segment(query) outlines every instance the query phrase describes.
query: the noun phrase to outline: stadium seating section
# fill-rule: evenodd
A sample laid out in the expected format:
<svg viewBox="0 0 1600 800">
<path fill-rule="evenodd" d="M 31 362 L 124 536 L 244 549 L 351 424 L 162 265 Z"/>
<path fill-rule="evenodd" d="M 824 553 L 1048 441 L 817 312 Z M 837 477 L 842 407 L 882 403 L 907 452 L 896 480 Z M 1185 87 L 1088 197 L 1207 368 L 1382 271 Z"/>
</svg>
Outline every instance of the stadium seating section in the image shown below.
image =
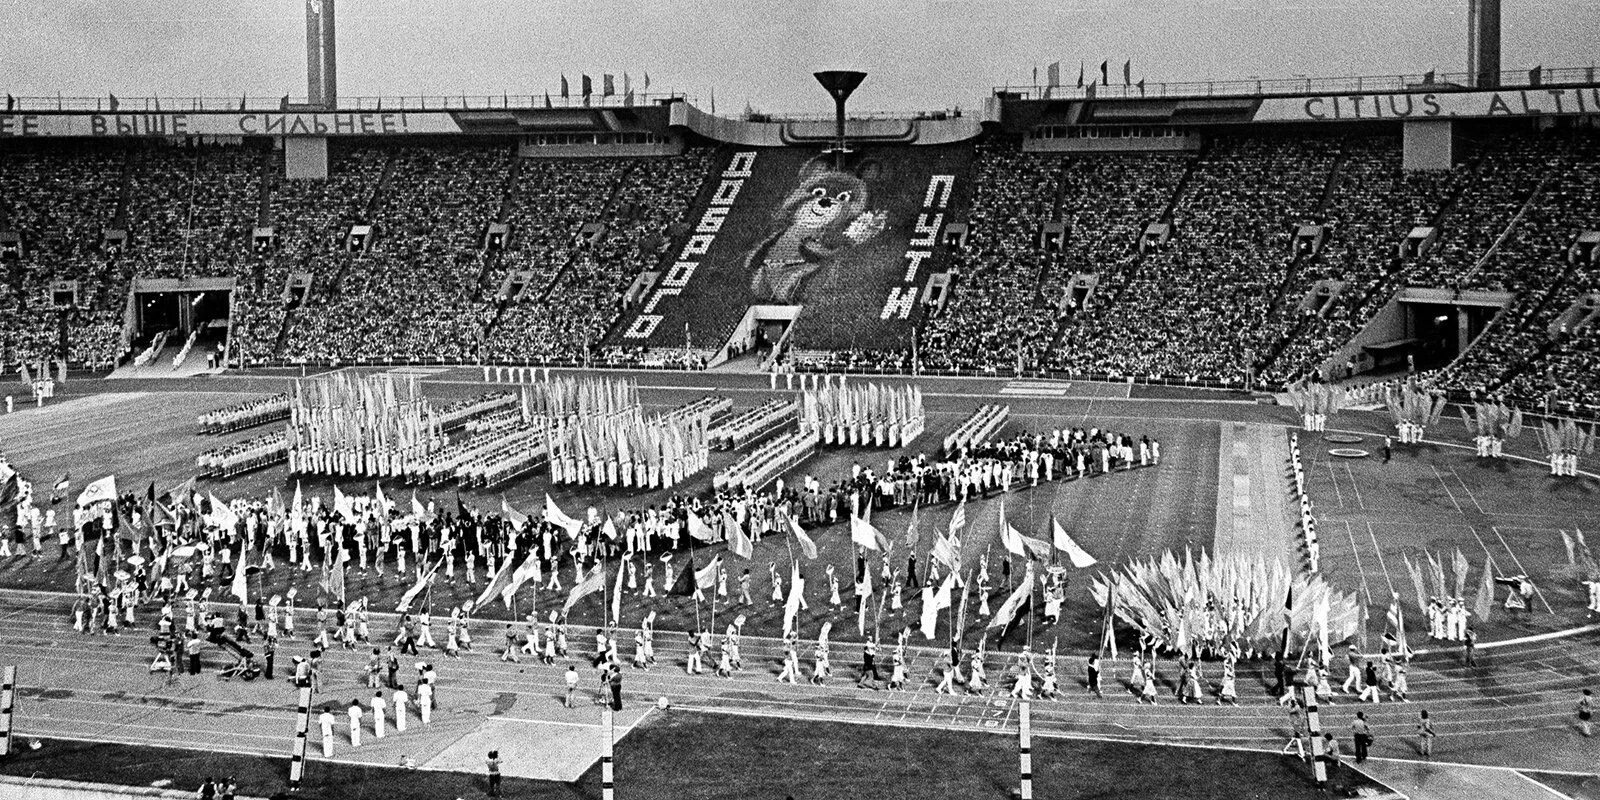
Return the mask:
<svg viewBox="0 0 1600 800">
<path fill-rule="evenodd" d="M 850 321 L 831 317 L 844 303 L 804 312 L 795 339 L 802 367 L 892 371 L 918 368 L 984 374 L 1042 373 L 1187 381 L 1227 386 L 1280 385 L 1319 368 L 1401 287 L 1505 290 L 1515 297 L 1472 348 L 1437 376 L 1451 386 L 1563 411 L 1600 404 L 1600 349 L 1594 325 L 1572 332 L 1555 323 L 1572 302 L 1600 289 L 1600 266 L 1567 253 L 1580 232 L 1600 229 L 1600 137 L 1589 129 L 1512 130 L 1465 143 L 1466 160 L 1448 173 L 1406 173 L 1397 132 L 1342 135 L 1222 133 L 1191 154 L 1046 155 L 1023 152 L 1019 141 L 994 136 L 957 153 L 968 186 L 953 213 L 972 226 L 966 248 L 940 251 L 939 270 L 951 269 L 956 283 L 942 312 L 917 319 L 915 348 L 903 331 L 867 343 L 848 336 Z M 332 144 L 328 181 L 287 180 L 281 152 L 256 143 L 183 145 L 162 142 L 9 144 L 0 153 L 0 233 L 20 233 L 26 253 L 0 262 L 0 361 L 9 366 L 58 356 L 64 338 L 70 363 L 105 368 L 129 355 L 122 323 L 131 279 L 218 276 L 236 279 L 233 336 L 242 362 L 479 361 L 522 363 L 628 363 L 638 356 L 616 343 L 623 293 L 638 273 L 657 268 L 688 233 L 730 151 L 698 146 L 669 158 L 522 159 L 507 141 Z M 1438 245 L 1422 256 L 1402 256 L 1397 246 L 1412 227 L 1436 226 Z M 1320 280 L 1341 281 L 1344 289 L 1320 311 L 1304 310 L 1300 298 Z M 1294 231 L 1303 224 L 1326 224 L 1330 234 L 1318 253 L 1295 246 Z M 65 278 L 80 282 L 79 306 L 56 309 L 49 286 Z M 285 283 L 294 272 L 313 275 L 313 289 L 297 303 L 286 302 Z M 1141 250 L 1140 233 L 1153 221 L 1172 224 L 1171 241 Z M 499 222 L 512 231 L 502 251 L 482 248 L 486 226 Z M 1080 304 L 1068 289 L 1075 274 L 1096 275 L 1095 293 Z M 372 246 L 353 252 L 346 235 L 355 224 L 373 226 Z M 525 292 L 508 300 L 498 290 L 511 273 L 532 275 Z M 1065 226 L 1060 247 L 1043 246 L 1039 233 L 1050 222 Z M 260 249 L 250 234 L 254 226 L 273 226 L 277 245 Z M 772 154 L 772 168 L 791 175 L 801 154 Z M 126 246 L 106 245 L 106 230 L 127 230 Z M 723 231 L 730 247 L 763 233 Z M 949 153 L 915 171 L 950 170 Z M 743 308 L 714 316 L 720 329 Z M 579 232 L 597 223 L 602 233 L 590 241 Z"/>
</svg>

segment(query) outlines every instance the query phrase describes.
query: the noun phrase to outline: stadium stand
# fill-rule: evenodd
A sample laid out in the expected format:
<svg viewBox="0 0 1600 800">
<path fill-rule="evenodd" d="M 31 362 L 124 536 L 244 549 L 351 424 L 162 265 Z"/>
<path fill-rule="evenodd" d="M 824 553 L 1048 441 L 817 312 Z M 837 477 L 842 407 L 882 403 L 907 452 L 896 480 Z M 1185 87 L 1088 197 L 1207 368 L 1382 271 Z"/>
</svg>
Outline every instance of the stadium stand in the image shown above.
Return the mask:
<svg viewBox="0 0 1600 800">
<path fill-rule="evenodd" d="M 938 170 L 959 174 L 970 188 L 950 215 L 971 223 L 966 247 L 939 250 L 955 281 L 943 312 L 913 316 L 920 369 L 985 374 L 1039 373 L 1229 385 L 1280 385 L 1323 366 L 1397 290 L 1408 286 L 1504 290 L 1514 299 L 1467 352 L 1434 379 L 1458 391 L 1494 394 L 1568 413 L 1596 403 L 1591 330 L 1563 330 L 1557 320 L 1577 299 L 1600 289 L 1600 268 L 1567 254 L 1578 234 L 1600 227 L 1600 137 L 1580 126 L 1490 131 L 1472 141 L 1462 164 L 1444 173 L 1405 172 L 1397 134 L 1220 133 L 1197 154 L 1025 154 L 1018 138 L 994 133 L 973 146 L 929 147 L 915 158 L 888 147 L 876 157 L 912 185 Z M 728 336 L 750 288 L 701 276 L 712 291 L 685 292 L 653 343 L 622 342 L 624 290 L 680 248 L 732 151 L 698 147 L 668 158 L 519 159 L 515 144 L 500 138 L 372 144 L 332 141 L 327 182 L 284 179 L 284 155 L 262 143 L 102 142 L 10 143 L 0 155 L 0 233 L 19 233 L 25 246 L 0 264 L 0 360 L 9 366 L 56 357 L 65 329 L 69 363 L 105 367 L 149 345 L 122 340 L 126 299 L 132 278 L 232 277 L 234 350 L 241 363 L 448 361 L 698 367 Z M 861 309 L 813 301 L 794 329 L 792 352 L 800 369 L 906 371 L 914 367 L 904 331 L 847 325 Z M 771 234 L 772 216 L 811 151 L 762 151 L 755 175 L 702 266 L 745 251 Z M 1396 245 L 1417 225 L 1438 228 L 1438 245 L 1420 256 L 1400 254 Z M 1293 231 L 1305 223 L 1328 226 L 1320 252 L 1293 247 Z M 1143 251 L 1138 242 L 1147 223 L 1171 221 L 1173 240 Z M 57 310 L 50 289 L 60 280 L 78 281 L 78 307 Z M 1321 280 L 1340 284 L 1333 301 L 1309 309 L 1300 299 Z M 312 275 L 312 291 L 286 300 L 285 285 L 294 272 Z M 482 246 L 491 222 L 510 227 L 503 250 Z M 350 247 L 351 225 L 374 226 L 369 247 Z M 518 297 L 499 296 L 511 274 L 530 277 Z M 1087 299 L 1068 287 L 1082 273 L 1098 281 Z M 1060 245 L 1046 244 L 1041 231 L 1053 222 L 1065 229 Z M 885 254 L 903 244 L 892 222 L 881 241 Z M 837 298 L 862 288 L 817 285 L 809 288 Z M 273 228 L 270 247 L 251 239 L 256 225 Z M 696 320 L 693 351 L 681 339 L 685 319 Z M 872 204 L 915 205 L 883 190 Z M 111 230 L 127 231 L 125 245 L 105 241 Z"/>
</svg>

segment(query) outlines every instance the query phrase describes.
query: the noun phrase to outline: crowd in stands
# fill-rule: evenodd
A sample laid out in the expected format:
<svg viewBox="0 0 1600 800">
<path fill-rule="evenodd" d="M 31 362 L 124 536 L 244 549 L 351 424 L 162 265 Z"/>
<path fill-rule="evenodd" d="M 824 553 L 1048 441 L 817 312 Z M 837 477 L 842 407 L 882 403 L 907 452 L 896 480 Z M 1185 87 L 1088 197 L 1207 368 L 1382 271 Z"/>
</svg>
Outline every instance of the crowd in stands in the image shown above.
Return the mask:
<svg viewBox="0 0 1600 800">
<path fill-rule="evenodd" d="M 1408 285 L 1508 291 L 1514 299 L 1469 352 L 1440 377 L 1449 387 L 1508 395 L 1521 405 L 1594 404 L 1600 385 L 1589 365 L 1593 331 L 1557 331 L 1556 318 L 1578 298 L 1600 289 L 1600 267 L 1566 253 L 1579 233 L 1600 228 L 1600 138 L 1587 130 L 1559 128 L 1486 136 L 1453 171 L 1407 173 L 1397 133 L 1338 137 L 1219 134 L 1198 154 L 1026 154 L 1015 139 L 996 137 L 977 144 L 967 245 L 949 254 L 957 278 L 944 310 L 923 320 L 913 349 L 919 369 L 1001 374 L 1023 371 L 1222 383 L 1285 383 L 1316 369 L 1353 336 L 1396 290 Z M 331 142 L 327 181 L 285 179 L 283 154 L 258 143 L 10 144 L 0 157 L 0 234 L 20 233 L 24 254 L 0 263 L 0 363 L 57 357 L 64 314 L 71 362 L 104 366 L 133 352 L 123 333 L 126 296 L 132 277 L 234 277 L 233 355 L 247 363 L 275 361 L 435 360 L 702 366 L 704 352 L 600 350 L 620 314 L 622 295 L 638 272 L 656 267 L 683 235 L 716 158 L 701 147 L 666 158 L 521 159 L 510 142 L 384 145 Z M 886 351 L 855 349 L 801 354 L 813 369 L 912 370 L 912 346 Z M 1419 257 L 1397 251 L 1408 230 L 1421 224 L 1439 227 L 1437 246 Z M 1294 247 L 1294 230 L 1305 223 L 1329 226 L 1320 253 Z M 58 311 L 49 289 L 60 278 L 79 281 L 79 306 Z M 1140 232 L 1158 220 L 1173 224 L 1173 240 L 1141 253 Z M 1322 279 L 1342 285 L 1332 301 L 1308 310 L 1300 300 Z M 482 237 L 495 221 L 510 226 L 503 251 L 484 251 Z M 284 286 L 293 272 L 312 275 L 311 291 L 287 303 Z M 1068 289 L 1076 274 L 1092 273 L 1099 283 L 1085 303 Z M 347 235 L 357 223 L 374 227 L 369 247 L 351 248 Z M 512 273 L 530 275 L 519 297 L 497 296 Z M 1048 222 L 1066 228 L 1059 247 L 1040 240 Z M 276 238 L 266 247 L 251 236 L 257 225 L 271 226 Z M 127 230 L 126 246 L 107 245 L 106 230 Z"/>
<path fill-rule="evenodd" d="M 1600 392 L 1600 377 L 1592 367 L 1593 331 L 1572 332 L 1556 324 L 1557 318 L 1582 296 L 1600 289 L 1600 267 L 1581 258 L 1569 258 L 1568 252 L 1579 235 L 1600 227 L 1600 137 L 1555 132 L 1519 138 L 1519 148 L 1532 162 L 1550 165 L 1536 192 L 1528 198 L 1518 223 L 1470 277 L 1473 283 L 1514 292 L 1512 304 L 1494 320 L 1477 343 L 1448 373 L 1450 384 L 1471 390 L 1504 394 L 1520 405 L 1561 413 L 1580 413 L 1593 417 Z"/>
<path fill-rule="evenodd" d="M 525 220 L 514 227 L 540 232 L 527 243 L 530 250 L 515 257 L 516 269 L 534 269 L 537 277 L 532 288 L 516 303 L 507 308 L 485 342 L 485 358 L 492 360 L 578 361 L 596 348 L 620 312 L 622 296 L 636 275 L 655 266 L 683 228 L 696 195 L 712 166 L 712 151 L 693 148 L 682 155 L 663 159 L 542 164 L 537 193 L 522 198 L 520 207 Z M 599 222 L 605 228 L 597 241 L 575 245 L 584 222 Z"/>
<path fill-rule="evenodd" d="M 1105 313 L 1070 327 L 1056 352 L 1058 366 L 1068 372 L 1179 378 L 1242 385 L 1263 346 L 1268 313 L 1291 282 L 1287 273 L 1295 262 L 1291 238 L 1298 225 L 1319 209 L 1337 152 L 1333 139 L 1262 137 L 1218 137 L 1196 163 L 1173 211 L 1174 239 L 1145 253 L 1136 272 Z"/>
<path fill-rule="evenodd" d="M 126 155 L 122 149 L 84 146 L 36 147 L 9 145 L 0 164 L 0 230 L 23 237 L 22 259 L 0 262 L 0 274 L 6 278 L 0 286 L 0 362 L 8 364 L 59 357 L 61 312 L 54 307 L 49 289 L 55 280 L 80 280 L 79 310 L 66 312 L 71 330 L 69 360 L 106 364 L 119 347 L 125 282 L 120 281 L 111 254 L 102 245 L 103 233 L 115 223 L 119 200 L 119 183 Z"/>
</svg>

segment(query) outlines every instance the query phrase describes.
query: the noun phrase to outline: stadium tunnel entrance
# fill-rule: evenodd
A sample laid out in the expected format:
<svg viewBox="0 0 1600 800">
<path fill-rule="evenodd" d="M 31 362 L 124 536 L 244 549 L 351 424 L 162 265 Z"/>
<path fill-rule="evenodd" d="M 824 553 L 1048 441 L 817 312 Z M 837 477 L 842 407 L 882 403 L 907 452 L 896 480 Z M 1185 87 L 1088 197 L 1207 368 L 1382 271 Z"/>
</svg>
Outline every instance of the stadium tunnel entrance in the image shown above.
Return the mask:
<svg viewBox="0 0 1600 800">
<path fill-rule="evenodd" d="M 135 280 L 124 325 L 124 337 L 133 366 L 189 372 L 195 369 L 214 369 L 222 366 L 229 342 L 234 284 L 233 279 Z"/>
</svg>

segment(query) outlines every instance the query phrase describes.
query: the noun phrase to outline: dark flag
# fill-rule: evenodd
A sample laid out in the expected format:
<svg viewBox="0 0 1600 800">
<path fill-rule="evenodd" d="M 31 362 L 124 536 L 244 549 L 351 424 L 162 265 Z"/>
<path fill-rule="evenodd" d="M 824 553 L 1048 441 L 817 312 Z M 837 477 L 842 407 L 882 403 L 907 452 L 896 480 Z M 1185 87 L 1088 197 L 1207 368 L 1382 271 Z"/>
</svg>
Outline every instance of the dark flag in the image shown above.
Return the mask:
<svg viewBox="0 0 1600 800">
<path fill-rule="evenodd" d="M 14 96 L 8 93 L 6 97 L 6 105 L 7 111 L 13 111 L 16 105 L 16 100 Z"/>
<path fill-rule="evenodd" d="M 643 75 L 643 88 L 646 92 L 650 88 L 651 81 L 647 71 Z"/>
<path fill-rule="evenodd" d="M 1032 84 L 1036 86 L 1039 84 L 1038 75 L 1038 67 L 1035 65 L 1032 69 Z"/>
<path fill-rule="evenodd" d="M 462 519 L 474 519 L 475 517 L 471 509 L 468 508 L 459 494 L 457 495 L 458 509 L 458 516 Z"/>
<path fill-rule="evenodd" d="M 591 77 L 585 74 L 581 74 L 581 94 L 584 98 L 588 98 L 593 92 L 592 81 Z"/>
<path fill-rule="evenodd" d="M 696 583 L 695 578 L 696 568 L 694 560 L 691 555 L 688 562 L 680 572 L 669 591 L 669 594 L 683 596 L 691 596 L 695 594 Z"/>
<path fill-rule="evenodd" d="M 552 108 L 553 106 L 550 94 L 547 90 L 544 95 L 544 108 Z"/>
<path fill-rule="evenodd" d="M 245 112 L 247 105 L 247 96 L 241 96 L 239 107 L 239 112 Z"/>
<path fill-rule="evenodd" d="M 630 107 L 634 105 L 634 94 L 632 90 L 630 90 L 625 93 L 623 100 L 623 105 Z"/>
<path fill-rule="evenodd" d="M 1100 83 L 1103 84 L 1109 84 L 1108 69 L 1109 61 L 1104 59 L 1100 67 L 1101 78 Z"/>
<path fill-rule="evenodd" d="M 1423 84 L 1434 84 L 1436 77 L 1436 73 L 1433 69 L 1424 74 L 1423 79 Z"/>
<path fill-rule="evenodd" d="M 1085 89 L 1085 100 L 1094 100 L 1096 96 L 1097 86 L 1096 82 L 1091 81 Z"/>
<path fill-rule="evenodd" d="M 1077 81 L 1077 87 L 1082 89 L 1085 85 L 1085 68 L 1084 64 L 1080 59 L 1080 70 Z"/>
<path fill-rule="evenodd" d="M 1542 65 L 1530 69 L 1528 75 L 1528 85 L 1531 87 L 1538 87 L 1542 85 L 1542 72 L 1543 70 Z"/>
<path fill-rule="evenodd" d="M 614 76 L 611 74 L 603 74 L 602 79 L 602 96 L 610 97 L 615 94 Z"/>
<path fill-rule="evenodd" d="M 109 111 L 116 112 L 119 108 L 119 102 L 114 94 L 109 94 Z"/>
<path fill-rule="evenodd" d="M 1146 92 L 1146 86 L 1145 79 L 1141 78 L 1142 79 L 1135 84 L 1139 90 L 1141 96 L 1144 96 Z"/>
<path fill-rule="evenodd" d="M 287 111 L 288 109 L 290 98 L 288 93 L 281 98 L 280 103 L 280 110 Z"/>
<path fill-rule="evenodd" d="M 1060 61 L 1050 63 L 1047 68 L 1047 85 L 1052 88 L 1056 87 L 1060 85 Z"/>
<path fill-rule="evenodd" d="M 1124 85 L 1127 86 L 1132 84 L 1131 77 L 1131 59 L 1125 62 L 1123 70 L 1124 80 Z"/>
<path fill-rule="evenodd" d="M 569 83 L 563 73 L 560 78 L 560 94 L 564 99 L 569 97 Z"/>
</svg>

